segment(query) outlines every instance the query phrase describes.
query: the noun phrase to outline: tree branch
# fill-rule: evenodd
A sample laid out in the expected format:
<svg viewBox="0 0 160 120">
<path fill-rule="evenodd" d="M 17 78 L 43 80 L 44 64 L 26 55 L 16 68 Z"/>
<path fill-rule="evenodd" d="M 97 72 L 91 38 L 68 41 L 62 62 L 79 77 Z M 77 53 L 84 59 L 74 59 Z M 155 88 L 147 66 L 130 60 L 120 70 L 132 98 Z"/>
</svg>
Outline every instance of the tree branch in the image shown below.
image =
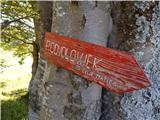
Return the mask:
<svg viewBox="0 0 160 120">
<path fill-rule="evenodd" d="M 26 44 L 29 44 L 33 46 L 34 45 L 34 41 L 32 42 L 27 42 L 24 40 L 14 36 L 5 32 L 2 32 L 2 36 L 4 34 L 13 38 L 22 42 Z"/>
<path fill-rule="evenodd" d="M 22 17 L 14 20 L 8 21 L 10 20 L 6 20 L 2 23 L 1 24 L 1 28 L 2 30 L 12 23 L 15 22 L 20 21 L 22 19 L 28 18 L 30 16 L 24 16 L 26 17 Z"/>
<path fill-rule="evenodd" d="M 16 21 L 18 22 L 25 25 L 30 28 L 33 29 L 35 28 L 29 25 L 23 21 L 19 20 L 20 21 Z"/>
</svg>

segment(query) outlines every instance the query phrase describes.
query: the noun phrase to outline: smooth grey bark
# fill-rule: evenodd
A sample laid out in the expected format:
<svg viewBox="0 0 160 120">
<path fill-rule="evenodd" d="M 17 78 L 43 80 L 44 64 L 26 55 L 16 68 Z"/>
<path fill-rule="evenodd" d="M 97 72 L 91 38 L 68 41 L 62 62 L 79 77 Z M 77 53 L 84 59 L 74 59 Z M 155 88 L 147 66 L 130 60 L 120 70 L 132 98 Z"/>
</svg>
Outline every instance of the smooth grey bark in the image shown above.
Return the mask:
<svg viewBox="0 0 160 120">
<path fill-rule="evenodd" d="M 82 33 L 80 37 L 82 40 L 86 40 L 86 41 L 106 47 L 107 43 L 107 39 L 112 29 L 112 20 L 110 14 L 110 2 L 105 2 L 105 5 L 104 2 L 81 2 L 80 4 L 80 8 L 85 17 L 86 21 L 85 26 Z M 101 100 L 102 88 L 98 85 L 94 83 L 90 83 L 88 88 L 82 91 L 81 94 L 82 98 L 82 102 L 87 106 L 84 115 L 83 119 L 85 120 L 89 120 L 94 119 L 92 120 L 97 120 L 100 118 L 101 112 Z"/>
<path fill-rule="evenodd" d="M 49 63 L 48 62 L 45 69 L 44 78 L 43 80 L 48 83 L 43 90 L 45 94 L 44 95 L 42 105 L 41 113 L 41 118 L 51 120 L 51 119 L 58 120 L 99 120 L 101 113 L 101 92 L 102 88 L 98 85 L 93 83 L 90 83 L 78 76 L 73 74 L 72 75 L 65 70 L 57 67 Z M 77 4 L 70 2 L 53 2 L 53 11 L 52 32 L 56 32 L 56 33 L 75 38 L 77 38 L 93 43 L 104 46 L 106 46 L 107 42 L 107 38 L 111 32 L 112 26 L 112 21 L 110 15 L 110 6 L 109 2 L 104 5 L 100 2 L 80 2 Z"/>
</svg>

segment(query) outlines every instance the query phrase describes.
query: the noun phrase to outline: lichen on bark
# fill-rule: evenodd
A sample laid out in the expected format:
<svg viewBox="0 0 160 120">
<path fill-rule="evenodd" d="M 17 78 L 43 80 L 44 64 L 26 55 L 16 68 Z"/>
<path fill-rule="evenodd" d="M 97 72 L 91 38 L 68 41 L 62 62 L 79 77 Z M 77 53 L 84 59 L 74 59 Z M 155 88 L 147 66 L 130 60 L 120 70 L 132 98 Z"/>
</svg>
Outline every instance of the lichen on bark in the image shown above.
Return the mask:
<svg viewBox="0 0 160 120">
<path fill-rule="evenodd" d="M 128 120 L 159 120 L 160 116 L 160 87 L 159 85 L 160 81 L 160 31 L 160 25 L 159 27 L 160 21 L 160 9 L 158 6 L 158 2 L 135 2 L 134 6 L 135 10 L 136 11 L 143 11 L 144 14 L 138 14 L 138 13 L 135 15 L 136 19 L 135 25 L 138 27 L 134 30 L 136 31 L 135 37 L 132 42 L 136 43 L 134 47 L 130 51 L 134 53 L 138 61 L 151 81 L 152 85 L 150 87 L 140 90 L 134 92 L 129 94 L 125 94 L 125 95 L 121 101 L 121 105 L 126 115 L 125 119 Z M 149 17 L 146 11 L 149 11 L 147 10 L 152 11 Z M 150 21 L 149 18 L 153 18 Z"/>
</svg>

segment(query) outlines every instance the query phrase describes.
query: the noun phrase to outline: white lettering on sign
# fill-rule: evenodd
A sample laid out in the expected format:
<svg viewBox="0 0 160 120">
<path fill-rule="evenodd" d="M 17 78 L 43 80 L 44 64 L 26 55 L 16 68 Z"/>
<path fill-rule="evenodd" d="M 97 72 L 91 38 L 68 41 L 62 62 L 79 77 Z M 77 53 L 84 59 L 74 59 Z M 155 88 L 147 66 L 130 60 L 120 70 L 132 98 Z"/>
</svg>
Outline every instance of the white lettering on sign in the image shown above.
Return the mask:
<svg viewBox="0 0 160 120">
<path fill-rule="evenodd" d="M 80 65 L 85 65 L 85 67 L 89 69 L 96 70 L 97 68 L 97 64 L 101 62 L 103 60 L 101 59 L 97 59 L 99 58 L 92 56 L 94 55 L 89 54 L 85 54 L 82 52 L 78 51 L 74 49 L 73 49 L 70 51 L 67 50 L 69 49 L 64 46 L 61 46 L 57 43 L 55 43 L 51 41 L 48 40 L 46 44 L 46 47 L 47 49 L 50 53 L 60 57 L 70 62 L 71 63 L 77 64 Z"/>
<path fill-rule="evenodd" d="M 83 52 L 73 49 L 69 51 L 67 47 L 59 45 L 60 44 L 47 40 L 46 47 L 48 52 L 50 52 L 52 54 L 60 57 L 71 63 L 76 70 L 81 70 L 85 75 L 93 77 L 95 82 L 98 79 L 101 84 L 103 84 L 108 83 L 109 87 L 115 87 L 117 88 L 117 86 L 115 85 L 114 84 L 113 80 L 105 75 L 103 69 L 99 68 L 101 67 L 97 65 L 100 64 L 101 61 L 102 63 L 102 59 L 100 59 L 90 54 L 84 54 Z M 120 86 L 118 88 L 120 89 L 124 89 Z"/>
<path fill-rule="evenodd" d="M 97 59 L 96 57 L 94 58 L 93 67 L 95 69 L 97 69 L 97 64 L 101 61 L 103 60 L 101 59 Z"/>
<path fill-rule="evenodd" d="M 70 60 L 73 64 L 74 63 L 76 59 L 76 55 L 77 51 L 73 49 L 74 50 L 71 50 L 70 54 L 69 58 L 70 56 Z"/>
<path fill-rule="evenodd" d="M 55 43 L 51 42 L 50 52 L 53 53 L 54 51 L 54 44 Z"/>
<path fill-rule="evenodd" d="M 77 64 L 82 65 L 86 63 L 87 57 L 87 53 L 85 56 L 85 54 L 81 52 L 81 55 L 79 51 L 77 51 L 77 60 L 78 58 Z"/>
<path fill-rule="evenodd" d="M 58 65 L 58 66 L 73 72 L 78 75 L 79 75 L 84 78 L 100 85 L 103 87 L 108 88 L 112 91 L 118 93 L 122 93 L 129 92 L 140 89 L 141 88 L 147 87 L 151 85 L 143 70 L 138 64 L 136 60 L 132 54 L 115 50 L 101 46 L 86 42 L 75 39 L 70 38 L 52 33 L 46 33 L 45 36 L 44 47 L 42 57 L 46 58 L 47 59 L 54 64 Z"/>
<path fill-rule="evenodd" d="M 87 68 L 89 69 L 90 68 L 89 65 L 90 64 L 94 63 L 91 61 L 91 57 L 92 59 L 93 55 L 89 54 L 87 58 L 86 65 Z"/>
</svg>

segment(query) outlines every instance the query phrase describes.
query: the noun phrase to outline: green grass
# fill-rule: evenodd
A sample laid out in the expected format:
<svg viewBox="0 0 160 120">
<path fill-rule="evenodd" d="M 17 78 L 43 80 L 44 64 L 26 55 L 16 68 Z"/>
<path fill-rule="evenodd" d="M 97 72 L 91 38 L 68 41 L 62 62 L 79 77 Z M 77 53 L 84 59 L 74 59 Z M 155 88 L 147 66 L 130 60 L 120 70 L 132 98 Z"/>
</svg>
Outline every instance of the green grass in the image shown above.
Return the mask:
<svg viewBox="0 0 160 120">
<path fill-rule="evenodd" d="M 1 103 L 1 120 L 25 120 L 27 119 L 28 111 L 28 86 L 30 81 L 31 75 L 31 66 L 32 62 L 30 57 L 25 60 L 25 64 L 19 66 L 18 59 L 19 58 L 13 57 L 12 53 L 4 51 L 3 52 L 0 48 L 0 54 L 1 52 L 0 59 L 4 58 L 7 63 L 10 67 L 4 68 L 3 72 L 1 73 L 0 74 L 0 87 L 1 95 L 0 93 Z"/>
<path fill-rule="evenodd" d="M 2 119 L 3 120 L 27 120 L 28 104 L 20 100 L 13 99 L 13 100 L 2 101 L 1 104 L 2 104 L 1 108 L 2 107 L 1 109 L 2 113 L 1 112 L 2 116 L 1 115 Z"/>
</svg>

